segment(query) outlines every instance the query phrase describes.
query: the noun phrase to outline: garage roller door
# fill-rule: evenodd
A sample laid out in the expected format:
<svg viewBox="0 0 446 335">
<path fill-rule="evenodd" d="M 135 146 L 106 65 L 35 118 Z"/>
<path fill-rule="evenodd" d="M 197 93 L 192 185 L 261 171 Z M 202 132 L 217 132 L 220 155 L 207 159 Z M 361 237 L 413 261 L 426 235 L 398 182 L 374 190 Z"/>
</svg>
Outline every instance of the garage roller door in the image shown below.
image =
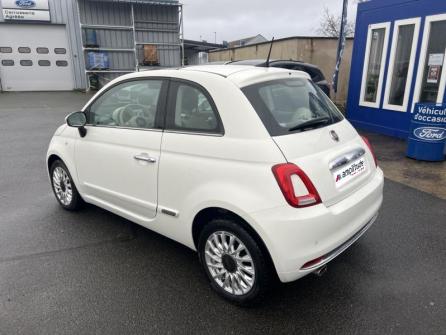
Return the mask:
<svg viewBox="0 0 446 335">
<path fill-rule="evenodd" d="M 71 54 L 68 48 L 65 26 L 59 25 L 39 25 L 17 24 L 0 24 L 0 77 L 2 90 L 7 91 L 38 91 L 69 90 L 73 90 L 73 80 Z"/>
</svg>

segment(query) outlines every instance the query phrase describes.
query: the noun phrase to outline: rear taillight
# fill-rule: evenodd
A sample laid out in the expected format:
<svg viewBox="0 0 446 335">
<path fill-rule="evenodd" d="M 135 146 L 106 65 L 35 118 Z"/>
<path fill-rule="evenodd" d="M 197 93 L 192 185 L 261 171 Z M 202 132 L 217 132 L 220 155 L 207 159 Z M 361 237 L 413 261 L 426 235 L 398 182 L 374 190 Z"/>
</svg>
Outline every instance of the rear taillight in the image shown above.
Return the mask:
<svg viewBox="0 0 446 335">
<path fill-rule="evenodd" d="M 376 157 L 372 146 L 368 139 L 364 136 L 361 136 L 363 140 L 371 152 L 372 155 L 375 163 L 376 168 L 378 165 L 377 159 Z"/>
<path fill-rule="evenodd" d="M 279 164 L 272 167 L 272 171 L 284 196 L 286 200 L 291 206 L 296 207 L 306 207 L 315 205 L 321 203 L 320 197 L 315 187 L 309 178 L 299 167 L 294 164 L 290 163 L 285 163 L 283 164 Z M 297 176 L 302 182 L 306 189 L 308 193 L 304 195 L 300 195 L 296 196 L 295 191 L 292 180 L 292 176 Z"/>
</svg>

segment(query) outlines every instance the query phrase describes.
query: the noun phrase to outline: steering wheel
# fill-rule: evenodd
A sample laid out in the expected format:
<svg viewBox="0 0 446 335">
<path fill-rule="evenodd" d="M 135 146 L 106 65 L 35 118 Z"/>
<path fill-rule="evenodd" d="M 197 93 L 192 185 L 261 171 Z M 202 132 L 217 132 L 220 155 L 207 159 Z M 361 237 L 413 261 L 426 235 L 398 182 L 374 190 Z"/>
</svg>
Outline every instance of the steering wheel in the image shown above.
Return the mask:
<svg viewBox="0 0 446 335">
<path fill-rule="evenodd" d="M 135 116 L 136 115 L 141 116 L 145 115 L 143 114 L 148 111 L 148 107 L 140 104 L 129 104 L 125 106 L 124 107 L 124 111 L 131 116 Z"/>
<path fill-rule="evenodd" d="M 116 123 L 121 126 L 131 126 L 144 128 L 147 124 L 147 118 L 144 114 L 148 111 L 148 107 L 138 104 L 128 104 L 128 105 L 121 107 L 117 109 L 113 112 L 113 117 Z"/>
</svg>

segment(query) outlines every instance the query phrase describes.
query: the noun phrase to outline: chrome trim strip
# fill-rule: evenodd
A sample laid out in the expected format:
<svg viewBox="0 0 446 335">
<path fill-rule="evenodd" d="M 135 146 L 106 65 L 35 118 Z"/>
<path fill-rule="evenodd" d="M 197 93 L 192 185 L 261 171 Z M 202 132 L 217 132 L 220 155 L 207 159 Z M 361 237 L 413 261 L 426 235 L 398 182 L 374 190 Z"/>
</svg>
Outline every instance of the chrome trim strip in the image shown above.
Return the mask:
<svg viewBox="0 0 446 335">
<path fill-rule="evenodd" d="M 108 125 L 101 125 L 87 124 L 84 126 L 88 127 L 86 126 L 97 128 L 103 128 L 120 129 L 133 130 L 144 131 L 163 132 L 163 129 L 151 128 L 147 128 L 129 127 L 118 126 Z"/>
<path fill-rule="evenodd" d="M 183 131 L 179 130 L 165 129 L 164 132 L 165 133 L 179 134 L 194 135 L 210 136 L 215 137 L 223 137 L 224 135 L 225 134 L 217 133 L 198 132 L 194 131 Z"/>
<path fill-rule="evenodd" d="M 361 148 L 358 148 L 354 150 L 342 155 L 342 156 L 337 158 L 329 163 L 329 167 L 330 171 L 332 171 L 346 165 L 351 162 L 357 159 L 365 154 L 365 149 Z"/>
<path fill-rule="evenodd" d="M 168 129 L 147 128 L 127 127 L 118 126 L 104 125 L 100 125 L 86 124 L 85 126 L 97 128 L 103 128 L 122 129 L 135 130 L 142 131 L 146 131 L 161 132 L 168 133 L 181 134 L 198 135 L 209 136 L 218 137 L 222 137 L 225 135 L 221 133 L 209 133 L 205 132 L 187 131 L 179 131 Z"/>
<path fill-rule="evenodd" d="M 364 226 L 356 233 L 352 237 L 342 244 L 327 254 L 323 256 L 322 260 L 318 263 L 309 267 L 302 268 L 299 270 L 303 271 L 314 270 L 323 266 L 335 258 L 348 248 L 360 238 L 371 226 L 376 220 L 378 216 L 377 212 L 368 223 Z"/>
</svg>

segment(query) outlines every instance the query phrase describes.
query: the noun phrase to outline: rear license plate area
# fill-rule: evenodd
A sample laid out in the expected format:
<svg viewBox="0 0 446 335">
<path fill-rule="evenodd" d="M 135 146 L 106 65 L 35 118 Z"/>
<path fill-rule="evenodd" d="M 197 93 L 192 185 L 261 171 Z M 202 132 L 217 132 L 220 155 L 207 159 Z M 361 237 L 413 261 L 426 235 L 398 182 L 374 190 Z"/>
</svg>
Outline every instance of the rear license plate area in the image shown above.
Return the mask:
<svg viewBox="0 0 446 335">
<path fill-rule="evenodd" d="M 359 176 L 365 173 L 367 169 L 367 165 L 366 158 L 362 157 L 338 169 L 332 173 L 335 184 L 338 188 L 343 186 L 347 184 L 351 181 L 355 179 Z"/>
</svg>

